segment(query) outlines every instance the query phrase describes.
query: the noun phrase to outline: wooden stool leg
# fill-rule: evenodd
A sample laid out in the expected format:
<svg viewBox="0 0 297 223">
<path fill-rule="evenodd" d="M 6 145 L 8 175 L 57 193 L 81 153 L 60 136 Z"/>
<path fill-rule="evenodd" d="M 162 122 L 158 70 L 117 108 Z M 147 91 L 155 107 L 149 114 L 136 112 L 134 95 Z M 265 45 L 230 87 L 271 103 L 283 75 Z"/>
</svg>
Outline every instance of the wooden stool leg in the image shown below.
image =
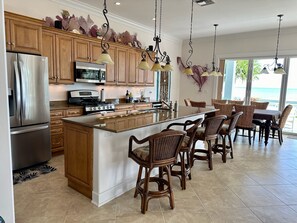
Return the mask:
<svg viewBox="0 0 297 223">
<path fill-rule="evenodd" d="M 223 150 L 222 155 L 222 159 L 223 163 L 226 163 L 226 136 L 225 134 L 222 138 L 222 145 L 223 149 L 222 147 Z"/>
<path fill-rule="evenodd" d="M 141 179 L 142 171 L 143 167 L 141 166 L 139 166 L 139 168 L 137 180 L 135 189 L 134 198 L 136 198 L 139 192 L 138 192 L 137 188 L 139 183 Z"/>
<path fill-rule="evenodd" d="M 190 181 L 191 179 L 191 164 L 190 153 L 189 150 L 186 154 L 187 158 L 187 168 L 189 168 L 189 173 L 188 176 Z"/>
<path fill-rule="evenodd" d="M 211 141 L 209 140 L 207 140 L 208 148 L 208 152 L 207 156 L 208 156 L 209 169 L 212 170 L 213 170 L 212 155 Z"/>
<path fill-rule="evenodd" d="M 185 165 L 184 154 L 186 153 L 182 152 L 180 153 L 181 161 L 181 184 L 182 190 L 185 190 L 186 188 L 186 172 Z"/>
<path fill-rule="evenodd" d="M 167 171 L 168 183 L 169 197 L 170 205 L 171 209 L 174 209 L 175 206 L 174 201 L 174 196 L 172 188 L 171 175 L 170 167 L 167 166 L 165 167 Z"/>
<path fill-rule="evenodd" d="M 231 137 L 230 133 L 229 135 L 228 133 L 228 137 L 230 148 L 230 155 L 233 160 L 233 143 Z"/>
<path fill-rule="evenodd" d="M 146 168 L 144 184 L 142 200 L 141 205 L 141 211 L 144 215 L 148 208 L 148 187 L 150 178 L 150 174 L 152 170 L 152 169 L 147 170 L 147 168 Z"/>
</svg>

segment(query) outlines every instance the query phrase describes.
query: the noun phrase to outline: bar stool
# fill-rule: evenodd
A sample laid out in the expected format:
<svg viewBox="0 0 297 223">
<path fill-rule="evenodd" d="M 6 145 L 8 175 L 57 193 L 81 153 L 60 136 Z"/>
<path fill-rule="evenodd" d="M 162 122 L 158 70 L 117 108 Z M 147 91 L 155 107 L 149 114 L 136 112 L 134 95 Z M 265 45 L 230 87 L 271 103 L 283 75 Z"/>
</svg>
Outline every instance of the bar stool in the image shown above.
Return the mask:
<svg viewBox="0 0 297 223">
<path fill-rule="evenodd" d="M 191 151 L 191 159 L 192 165 L 193 167 L 195 159 L 196 160 L 206 160 L 208 161 L 209 169 L 211 170 L 213 169 L 212 158 L 212 149 L 211 140 L 215 140 L 218 136 L 218 134 L 222 126 L 224 121 L 227 117 L 224 115 L 217 115 L 219 116 L 209 117 L 211 118 L 206 118 L 203 123 L 203 127 L 199 127 L 196 132 L 194 139 L 193 147 Z M 195 149 L 196 142 L 199 140 L 207 142 L 207 148 Z"/>
<path fill-rule="evenodd" d="M 183 127 L 182 128 L 184 132 L 185 130 L 186 134 L 186 135 L 184 139 L 179 153 L 180 161 L 175 163 L 171 167 L 171 174 L 172 176 L 176 176 L 180 179 L 180 183 L 183 190 L 187 189 L 186 188 L 186 179 L 188 176 L 190 180 L 191 178 L 191 165 L 190 154 L 193 143 L 193 142 L 197 129 L 202 122 L 204 118 L 200 118 L 194 121 L 188 120 L 184 123 L 171 123 L 171 124 L 167 126 L 166 130 L 171 130 L 171 128 Z M 174 169 L 174 167 L 178 167 L 177 166 L 181 169 Z"/>
<path fill-rule="evenodd" d="M 185 136 L 185 133 L 181 131 L 172 130 L 170 131 L 166 131 L 151 135 L 139 141 L 135 136 L 130 136 L 129 141 L 129 148 L 128 157 L 134 160 L 139 166 L 138 176 L 137 179 L 134 197 L 140 194 L 141 198 L 141 211 L 144 215 L 148 208 L 148 201 L 153 198 L 157 198 L 165 196 L 169 197 L 170 206 L 172 210 L 174 207 L 174 200 L 172 187 L 171 182 L 171 175 L 170 166 L 174 164 L 175 162 Z M 158 191 L 153 191 L 149 190 L 149 182 L 154 182 L 158 184 Z M 158 166 L 159 169 L 159 177 L 151 177 L 151 171 Z M 142 146 L 132 150 L 133 142 Z M 163 178 L 163 169 L 167 174 L 167 180 Z M 145 168 L 145 177 L 141 179 L 143 168 Z"/>
</svg>

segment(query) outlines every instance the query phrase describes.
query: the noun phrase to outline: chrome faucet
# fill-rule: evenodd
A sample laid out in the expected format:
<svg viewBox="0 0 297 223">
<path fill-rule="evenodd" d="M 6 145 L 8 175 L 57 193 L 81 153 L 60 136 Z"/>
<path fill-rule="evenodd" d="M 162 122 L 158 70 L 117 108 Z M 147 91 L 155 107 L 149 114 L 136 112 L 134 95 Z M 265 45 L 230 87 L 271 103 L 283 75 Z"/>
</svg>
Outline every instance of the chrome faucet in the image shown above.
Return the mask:
<svg viewBox="0 0 297 223">
<path fill-rule="evenodd" d="M 172 111 L 172 102 L 171 100 L 169 104 L 163 100 L 161 101 L 163 105 L 164 103 L 170 111 L 171 109 Z"/>
</svg>

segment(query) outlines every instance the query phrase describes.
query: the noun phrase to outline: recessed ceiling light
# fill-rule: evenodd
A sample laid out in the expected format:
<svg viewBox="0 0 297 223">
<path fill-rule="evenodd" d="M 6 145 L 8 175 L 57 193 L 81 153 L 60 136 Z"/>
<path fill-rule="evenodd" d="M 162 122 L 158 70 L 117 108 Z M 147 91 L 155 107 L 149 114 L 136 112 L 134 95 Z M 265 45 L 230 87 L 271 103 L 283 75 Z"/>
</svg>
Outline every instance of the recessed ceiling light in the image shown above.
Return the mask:
<svg viewBox="0 0 297 223">
<path fill-rule="evenodd" d="M 152 18 L 153 21 L 157 20 L 155 19 L 157 18 Z"/>
<path fill-rule="evenodd" d="M 118 6 L 122 4 L 119 2 L 115 2 L 115 6 L 116 5 Z"/>
<path fill-rule="evenodd" d="M 196 3 L 201 6 L 205 6 L 216 3 L 212 0 L 195 0 Z"/>
</svg>

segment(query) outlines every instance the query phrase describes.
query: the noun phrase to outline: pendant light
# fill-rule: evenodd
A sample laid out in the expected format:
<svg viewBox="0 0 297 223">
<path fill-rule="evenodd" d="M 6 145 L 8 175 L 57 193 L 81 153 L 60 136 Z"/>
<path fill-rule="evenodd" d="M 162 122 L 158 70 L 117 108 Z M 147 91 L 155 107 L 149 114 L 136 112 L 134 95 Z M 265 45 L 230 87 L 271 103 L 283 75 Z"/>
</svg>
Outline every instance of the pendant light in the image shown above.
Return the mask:
<svg viewBox="0 0 297 223">
<path fill-rule="evenodd" d="M 109 21 L 106 15 L 108 12 L 106 5 L 106 0 L 104 0 L 104 5 L 103 14 L 105 18 L 106 22 L 103 25 L 104 28 L 106 28 L 106 30 L 101 40 L 101 46 L 102 52 L 98 59 L 97 59 L 96 63 L 101 64 L 114 64 L 114 63 L 109 54 L 108 55 L 109 43 L 105 42 L 105 38 L 109 30 Z"/>
<path fill-rule="evenodd" d="M 191 0 L 191 12 L 190 29 L 190 34 L 189 43 L 188 43 L 190 48 L 189 53 L 190 54 L 186 61 L 186 66 L 187 66 L 185 70 L 184 69 L 184 74 L 189 75 L 193 75 L 192 66 L 192 61 L 190 61 L 190 59 L 193 53 L 192 40 L 192 32 L 193 16 L 193 6 L 194 0 Z"/>
<path fill-rule="evenodd" d="M 218 24 L 214 24 L 215 31 L 214 36 L 214 42 L 213 51 L 212 66 L 212 70 L 210 71 L 206 71 L 200 76 L 222 76 L 222 74 L 219 70 L 219 68 L 215 66 L 215 57 L 216 41 L 216 36 L 217 28 Z"/>
<path fill-rule="evenodd" d="M 161 35 L 161 31 L 162 11 L 162 0 L 159 0 L 160 4 L 159 15 L 159 33 L 157 36 L 157 22 L 158 0 L 155 0 L 155 25 L 154 36 L 153 41 L 155 42 L 155 46 L 150 45 L 148 48 L 143 51 L 141 55 L 142 59 L 139 65 L 138 66 L 139 69 L 145 70 L 149 70 L 151 68 L 150 67 L 147 61 L 147 57 L 154 63 L 151 69 L 151 71 L 170 71 L 174 70 L 170 63 L 170 59 L 169 55 L 167 55 L 166 51 L 162 52 L 160 49 Z M 159 64 L 163 62 L 164 62 L 166 63 L 164 67 L 162 68 L 161 64 Z"/>
<path fill-rule="evenodd" d="M 269 74 L 268 69 L 270 68 L 268 67 L 274 66 L 273 73 L 276 74 L 286 74 L 286 71 L 284 69 L 282 64 L 280 63 L 278 63 L 278 51 L 279 45 L 280 33 L 281 23 L 283 15 L 284 14 L 280 14 L 278 15 L 277 15 L 279 19 L 278 33 L 277 38 L 276 48 L 276 52 L 274 60 L 274 63 L 270 65 L 265 65 L 261 72 L 259 73 L 264 74 Z"/>
</svg>

